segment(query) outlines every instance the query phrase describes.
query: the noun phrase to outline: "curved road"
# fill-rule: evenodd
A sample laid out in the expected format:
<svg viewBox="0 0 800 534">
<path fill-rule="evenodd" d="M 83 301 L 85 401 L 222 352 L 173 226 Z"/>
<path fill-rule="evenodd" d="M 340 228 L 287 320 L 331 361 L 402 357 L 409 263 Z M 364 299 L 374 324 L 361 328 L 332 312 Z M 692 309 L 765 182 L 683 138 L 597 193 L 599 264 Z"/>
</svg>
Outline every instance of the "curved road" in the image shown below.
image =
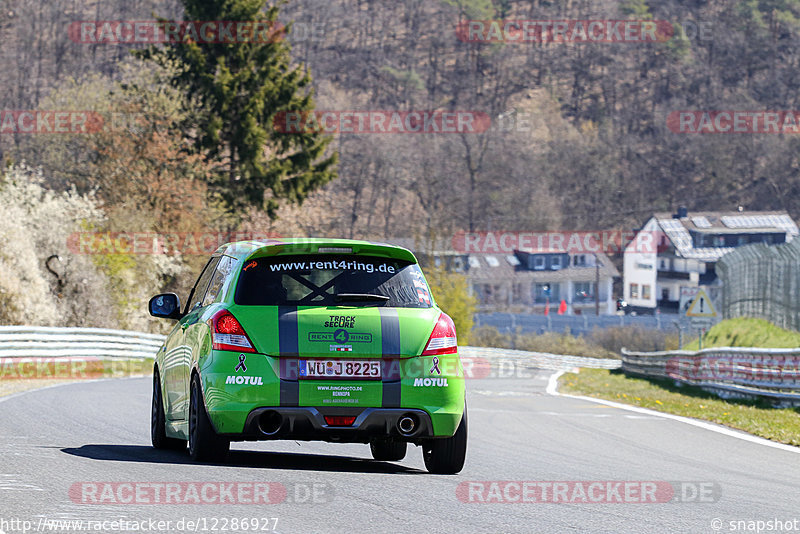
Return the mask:
<svg viewBox="0 0 800 534">
<path fill-rule="evenodd" d="M 34 391 L 0 400 L 0 530 L 17 533 L 26 525 L 39 532 L 49 523 L 54 532 L 75 532 L 77 527 L 46 522 L 63 519 L 85 520 L 84 531 L 122 532 L 111 521 L 173 521 L 167 531 L 189 530 L 184 521 L 195 521 L 197 532 L 245 532 L 232 527 L 231 518 L 258 519 L 256 531 L 299 532 L 711 532 L 754 531 L 758 521 L 793 521 L 800 530 L 800 455 L 647 414 L 635 413 L 574 398 L 550 396 L 545 391 L 550 371 L 539 371 L 529 378 L 472 380 L 468 386 L 470 438 L 466 468 L 457 476 L 433 476 L 425 472 L 419 448 L 411 447 L 405 461 L 393 463 L 372 462 L 367 445 L 282 442 L 234 443 L 229 463 L 222 465 L 195 465 L 183 453 L 156 451 L 149 446 L 150 380 L 145 378 L 77 383 Z M 141 504 L 85 503 L 87 488 L 120 488 L 103 482 L 138 484 L 138 488 L 150 487 L 145 483 L 188 482 L 282 483 L 288 494 L 279 504 Z M 664 484 L 684 492 L 686 502 L 588 503 L 568 492 L 568 502 L 498 502 L 504 489 L 509 499 L 519 498 L 519 485 L 491 485 L 489 481 L 573 481 L 570 492 L 588 488 L 591 481 L 607 481 L 608 499 L 615 500 L 614 482 L 655 482 L 662 501 Z M 462 492 L 471 481 L 483 484 L 484 491 Z M 144 531 L 160 531 L 157 523 L 139 524 Z M 460 498 L 484 498 L 494 502 L 463 502 Z"/>
</svg>

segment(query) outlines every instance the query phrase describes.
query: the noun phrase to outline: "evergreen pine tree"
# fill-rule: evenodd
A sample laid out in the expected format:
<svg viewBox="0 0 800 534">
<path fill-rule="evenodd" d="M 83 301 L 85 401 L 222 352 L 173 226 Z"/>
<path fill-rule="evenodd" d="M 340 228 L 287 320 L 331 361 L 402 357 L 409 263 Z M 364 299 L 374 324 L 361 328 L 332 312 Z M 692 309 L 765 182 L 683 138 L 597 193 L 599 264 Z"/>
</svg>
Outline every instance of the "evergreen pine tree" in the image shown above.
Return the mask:
<svg viewBox="0 0 800 534">
<path fill-rule="evenodd" d="M 325 153 L 332 138 L 316 132 L 282 133 L 272 125 L 277 113 L 282 111 L 311 112 L 314 108 L 311 78 L 303 65 L 291 65 L 290 46 L 286 38 L 288 29 L 277 22 L 278 5 L 267 6 L 267 0 L 182 0 L 186 21 L 259 22 L 261 28 L 267 27 L 268 38 L 258 38 L 254 31 L 249 30 L 247 39 L 216 39 L 222 42 L 192 41 L 187 30 L 180 41 L 142 51 L 138 57 L 178 68 L 170 82 L 183 90 L 195 108 L 183 130 L 193 138 L 195 149 L 210 158 L 214 172 L 208 178 L 210 191 L 220 197 L 232 212 L 252 205 L 264 209 L 274 218 L 280 198 L 300 204 L 308 194 L 336 177 L 336 156 Z"/>
</svg>

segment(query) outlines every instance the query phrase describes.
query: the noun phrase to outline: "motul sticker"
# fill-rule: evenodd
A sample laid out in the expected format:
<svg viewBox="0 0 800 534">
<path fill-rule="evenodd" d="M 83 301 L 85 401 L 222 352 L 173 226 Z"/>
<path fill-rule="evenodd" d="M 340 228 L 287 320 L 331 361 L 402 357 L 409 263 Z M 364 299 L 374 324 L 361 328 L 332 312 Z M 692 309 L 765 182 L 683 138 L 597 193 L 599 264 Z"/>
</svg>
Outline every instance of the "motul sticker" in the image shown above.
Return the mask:
<svg viewBox="0 0 800 534">
<path fill-rule="evenodd" d="M 240 385 L 244 384 L 251 385 L 263 385 L 263 378 L 261 377 L 244 376 L 240 375 L 235 375 L 233 376 L 228 376 L 226 379 L 226 384 L 236 384 Z"/>
<path fill-rule="evenodd" d="M 416 387 L 448 387 L 448 383 L 447 378 L 415 378 L 413 386 Z"/>
</svg>

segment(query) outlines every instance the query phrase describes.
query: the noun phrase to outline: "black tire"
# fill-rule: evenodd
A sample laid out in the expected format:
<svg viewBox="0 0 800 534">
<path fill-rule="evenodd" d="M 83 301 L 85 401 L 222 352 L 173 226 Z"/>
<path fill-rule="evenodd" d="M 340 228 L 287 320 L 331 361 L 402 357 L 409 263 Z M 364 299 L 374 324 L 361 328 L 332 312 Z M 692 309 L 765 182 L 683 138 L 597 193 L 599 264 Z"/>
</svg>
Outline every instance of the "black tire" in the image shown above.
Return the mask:
<svg viewBox="0 0 800 534">
<path fill-rule="evenodd" d="M 168 437 L 165 431 L 165 412 L 161 395 L 160 380 L 158 371 L 154 369 L 153 380 L 153 390 L 151 408 L 151 442 L 154 448 L 158 449 L 179 450 L 185 450 L 187 445 L 186 440 Z"/>
<path fill-rule="evenodd" d="M 437 474 L 455 474 L 461 471 L 464 465 L 466 455 L 468 430 L 467 429 L 467 411 L 465 406 L 461 421 L 453 437 L 441 439 L 434 439 L 429 441 L 423 445 L 423 457 L 426 468 L 430 473 Z"/>
<path fill-rule="evenodd" d="M 400 461 L 406 456 L 407 448 L 407 442 L 385 439 L 370 441 L 370 447 L 371 453 L 374 459 L 380 461 Z"/>
<path fill-rule="evenodd" d="M 189 454 L 192 459 L 198 461 L 225 461 L 230 448 L 230 440 L 217 435 L 208 417 L 202 395 L 202 391 L 198 376 L 193 375 L 191 382 L 189 417 Z"/>
</svg>

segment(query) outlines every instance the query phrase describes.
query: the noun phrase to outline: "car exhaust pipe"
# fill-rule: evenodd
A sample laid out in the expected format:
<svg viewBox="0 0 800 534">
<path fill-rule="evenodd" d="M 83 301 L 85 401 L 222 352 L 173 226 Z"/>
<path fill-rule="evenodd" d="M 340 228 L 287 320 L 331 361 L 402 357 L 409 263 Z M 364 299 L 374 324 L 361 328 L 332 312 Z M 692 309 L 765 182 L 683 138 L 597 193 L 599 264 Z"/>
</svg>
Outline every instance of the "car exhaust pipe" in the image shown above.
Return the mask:
<svg viewBox="0 0 800 534">
<path fill-rule="evenodd" d="M 258 427 L 263 434 L 270 436 L 277 434 L 281 428 L 283 423 L 283 417 L 277 412 L 273 410 L 268 410 L 261 414 L 258 419 Z"/>
<path fill-rule="evenodd" d="M 397 427 L 400 433 L 405 436 L 408 436 L 414 433 L 417 428 L 417 423 L 416 418 L 412 415 L 404 415 L 398 420 Z"/>
</svg>

